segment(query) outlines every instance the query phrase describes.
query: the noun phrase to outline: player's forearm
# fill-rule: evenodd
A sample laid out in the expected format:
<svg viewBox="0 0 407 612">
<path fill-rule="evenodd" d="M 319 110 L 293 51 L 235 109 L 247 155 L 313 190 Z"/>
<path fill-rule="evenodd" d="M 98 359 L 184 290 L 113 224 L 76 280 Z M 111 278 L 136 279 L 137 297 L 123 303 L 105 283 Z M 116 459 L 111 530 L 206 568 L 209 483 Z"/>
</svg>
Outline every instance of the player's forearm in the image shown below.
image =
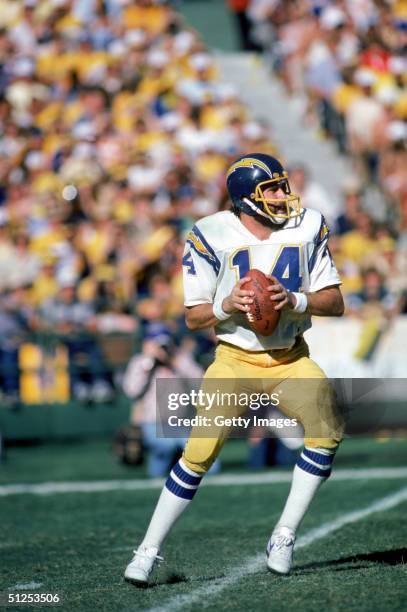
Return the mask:
<svg viewBox="0 0 407 612">
<path fill-rule="evenodd" d="M 213 315 L 213 305 L 208 303 L 209 304 L 201 304 L 194 306 L 185 308 L 185 318 L 187 327 L 192 331 L 203 329 L 216 325 L 220 321 Z"/>
<path fill-rule="evenodd" d="M 344 315 L 344 301 L 340 289 L 337 287 L 329 287 L 313 293 L 307 293 L 307 300 L 308 302 L 306 312 L 309 314 L 319 316 L 334 316 L 338 317 Z"/>
</svg>

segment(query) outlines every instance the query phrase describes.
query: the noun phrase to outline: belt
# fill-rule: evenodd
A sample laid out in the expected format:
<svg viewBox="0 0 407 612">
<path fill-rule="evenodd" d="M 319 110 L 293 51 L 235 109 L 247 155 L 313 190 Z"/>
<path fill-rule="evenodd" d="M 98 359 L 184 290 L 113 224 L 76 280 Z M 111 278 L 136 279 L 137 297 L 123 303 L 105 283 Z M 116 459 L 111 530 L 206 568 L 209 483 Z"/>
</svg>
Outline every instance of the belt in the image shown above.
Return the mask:
<svg viewBox="0 0 407 612">
<path fill-rule="evenodd" d="M 296 336 L 294 344 L 292 346 L 278 349 L 274 349 L 254 351 L 247 350 L 240 347 L 231 343 L 226 342 L 222 340 L 218 340 L 218 345 L 223 345 L 242 352 L 261 355 L 262 354 L 267 354 L 278 355 L 293 349 L 299 345 L 303 339 L 302 335 L 298 335 L 300 336 Z"/>
</svg>

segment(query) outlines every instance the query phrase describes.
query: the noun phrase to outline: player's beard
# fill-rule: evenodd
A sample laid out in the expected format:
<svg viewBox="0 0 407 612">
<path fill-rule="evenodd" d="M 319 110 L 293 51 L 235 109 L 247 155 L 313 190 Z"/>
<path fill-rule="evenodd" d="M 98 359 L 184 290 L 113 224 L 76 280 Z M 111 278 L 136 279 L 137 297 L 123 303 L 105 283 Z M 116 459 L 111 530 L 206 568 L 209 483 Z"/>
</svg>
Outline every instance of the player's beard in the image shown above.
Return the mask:
<svg viewBox="0 0 407 612">
<path fill-rule="evenodd" d="M 268 213 L 254 203 L 248 198 L 243 198 L 243 202 L 245 202 L 252 210 L 251 216 L 253 217 L 264 226 L 274 231 L 280 230 L 284 228 L 289 218 L 283 218 L 281 223 L 277 222 L 274 222 L 270 216 L 264 216 Z M 256 207 L 259 212 L 254 211 Z M 260 210 L 262 214 L 260 214 Z"/>
<path fill-rule="evenodd" d="M 262 224 L 262 225 L 271 229 L 274 231 L 276 231 L 280 230 L 284 228 L 288 220 L 288 217 L 287 219 L 283 219 L 281 223 L 275 222 L 273 222 L 271 218 L 268 218 L 260 216 L 256 216 L 256 220 Z"/>
</svg>

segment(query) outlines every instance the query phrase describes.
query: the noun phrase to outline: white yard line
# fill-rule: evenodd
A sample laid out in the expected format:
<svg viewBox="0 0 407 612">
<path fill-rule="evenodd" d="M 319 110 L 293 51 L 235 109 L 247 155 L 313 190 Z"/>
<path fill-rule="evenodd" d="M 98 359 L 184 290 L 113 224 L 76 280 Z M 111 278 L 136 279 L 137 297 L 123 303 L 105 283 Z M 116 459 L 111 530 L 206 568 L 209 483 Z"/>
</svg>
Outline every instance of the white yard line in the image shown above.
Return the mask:
<svg viewBox="0 0 407 612">
<path fill-rule="evenodd" d="M 174 596 L 161 603 L 159 607 L 151 609 L 147 612 L 173 612 L 200 601 L 206 601 L 211 597 L 215 597 L 222 591 L 248 576 L 266 567 L 265 554 L 260 554 L 249 558 L 241 565 L 232 569 L 225 577 L 215 580 L 210 584 L 196 589 L 189 593 Z M 395 493 L 375 501 L 364 509 L 350 512 L 311 530 L 297 540 L 296 550 L 307 546 L 323 538 L 346 525 L 354 523 L 367 517 L 376 512 L 385 511 L 395 507 L 401 503 L 407 500 L 407 486 Z"/>
<path fill-rule="evenodd" d="M 0 497 L 21 494 L 30 494 L 41 495 L 65 493 L 85 493 L 130 490 L 142 490 L 161 489 L 164 483 L 164 479 L 136 479 L 132 480 L 115 480 L 79 482 L 47 482 L 35 484 L 13 484 L 0 486 Z M 264 484 L 285 483 L 291 482 L 291 471 L 272 471 L 258 474 L 254 473 L 223 475 L 216 475 L 208 477 L 203 481 L 202 486 L 260 485 Z M 341 481 L 365 479 L 394 479 L 407 478 L 407 467 L 397 468 L 336 469 L 331 476 L 331 481 Z"/>
</svg>

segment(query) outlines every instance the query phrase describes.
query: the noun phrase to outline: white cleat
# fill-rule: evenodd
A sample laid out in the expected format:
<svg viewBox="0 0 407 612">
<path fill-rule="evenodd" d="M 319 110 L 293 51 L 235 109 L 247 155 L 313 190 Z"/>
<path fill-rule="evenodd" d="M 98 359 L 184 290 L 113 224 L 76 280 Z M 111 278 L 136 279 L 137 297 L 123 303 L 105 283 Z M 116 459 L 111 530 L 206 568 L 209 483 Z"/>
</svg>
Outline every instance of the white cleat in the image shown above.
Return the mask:
<svg viewBox="0 0 407 612">
<path fill-rule="evenodd" d="M 295 532 L 289 528 L 284 526 L 276 528 L 267 544 L 267 552 L 268 560 L 267 565 L 269 570 L 281 574 L 288 574 L 291 570 L 293 559 L 293 554 L 295 539 Z"/>
<path fill-rule="evenodd" d="M 158 555 L 159 551 L 157 547 L 146 547 L 141 545 L 138 549 L 134 551 L 134 556 L 130 563 L 127 565 L 124 576 L 126 580 L 131 582 L 136 585 L 141 586 L 147 586 L 151 574 L 157 562 L 162 562 L 163 558 Z"/>
</svg>

